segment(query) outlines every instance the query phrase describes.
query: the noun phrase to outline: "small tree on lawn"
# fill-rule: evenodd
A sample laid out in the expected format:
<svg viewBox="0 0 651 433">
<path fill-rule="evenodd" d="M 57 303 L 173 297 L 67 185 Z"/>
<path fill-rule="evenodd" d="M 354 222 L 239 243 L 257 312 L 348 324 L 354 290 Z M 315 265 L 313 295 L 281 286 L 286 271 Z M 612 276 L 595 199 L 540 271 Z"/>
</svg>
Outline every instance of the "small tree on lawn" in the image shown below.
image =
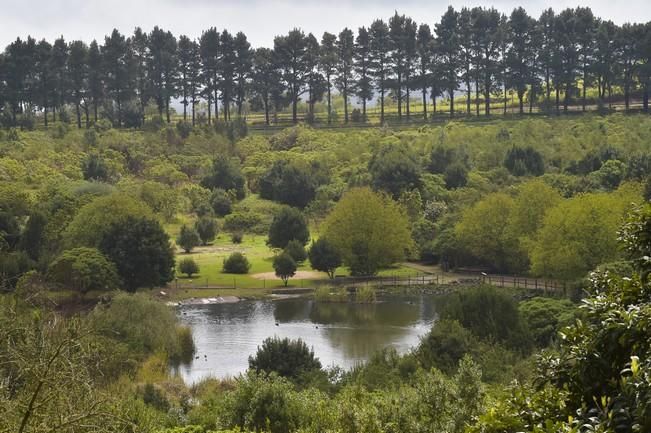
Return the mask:
<svg viewBox="0 0 651 433">
<path fill-rule="evenodd" d="M 273 263 L 273 267 L 275 271 L 275 275 L 281 279 L 286 287 L 289 279 L 295 275 L 297 269 L 297 265 L 293 258 L 287 253 L 283 251 L 283 253 L 275 257 Z"/>
<path fill-rule="evenodd" d="M 297 240 L 304 245 L 307 244 L 310 235 L 307 223 L 302 213 L 297 209 L 285 206 L 275 215 L 269 228 L 267 243 L 270 247 L 284 249 L 291 240 Z"/>
<path fill-rule="evenodd" d="M 200 245 L 200 239 L 199 235 L 196 230 L 190 227 L 183 225 L 177 238 L 176 242 L 186 253 L 190 253 L 196 246 Z"/>
<path fill-rule="evenodd" d="M 202 245 L 206 245 L 210 242 L 214 240 L 218 232 L 217 220 L 209 217 L 201 217 L 195 224 L 195 229 L 201 241 Z"/>
<path fill-rule="evenodd" d="M 199 273 L 200 269 L 197 263 L 193 259 L 188 257 L 180 261 L 179 266 L 179 271 L 184 274 L 186 274 L 188 278 L 191 278 L 193 274 Z"/>
<path fill-rule="evenodd" d="M 321 238 L 314 242 L 313 242 L 308 254 L 308 255 L 312 269 L 323 272 L 326 272 L 331 279 L 334 278 L 336 269 L 342 265 L 342 260 L 341 255 L 337 249 L 329 242 L 325 238 Z"/>
</svg>

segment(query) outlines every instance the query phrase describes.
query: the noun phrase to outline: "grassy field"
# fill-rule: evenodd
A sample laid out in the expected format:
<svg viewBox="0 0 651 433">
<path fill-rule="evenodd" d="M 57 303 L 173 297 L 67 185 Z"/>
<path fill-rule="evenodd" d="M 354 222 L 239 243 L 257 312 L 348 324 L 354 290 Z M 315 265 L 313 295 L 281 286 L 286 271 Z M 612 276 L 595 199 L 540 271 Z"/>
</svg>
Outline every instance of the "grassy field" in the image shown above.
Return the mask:
<svg viewBox="0 0 651 433">
<path fill-rule="evenodd" d="M 200 273 L 190 278 L 181 275 L 177 272 L 177 280 L 170 284 L 174 288 L 210 287 L 245 289 L 267 289 L 285 286 L 281 281 L 275 277 L 272 263 L 275 252 L 266 245 L 266 235 L 245 234 L 242 244 L 232 244 L 229 233 L 221 233 L 211 245 L 198 247 L 188 254 L 177 248 L 177 262 L 187 257 L 193 258 L 200 267 Z M 222 272 L 222 261 L 233 252 L 240 252 L 247 257 L 251 265 L 249 273 L 245 275 L 228 274 Z M 309 265 L 309 261 L 307 261 L 298 268 L 297 276 L 289 281 L 289 287 L 301 287 L 310 286 L 310 281 L 328 279 L 327 274 L 313 271 Z M 416 275 L 418 271 L 405 266 L 399 265 L 392 268 L 382 270 L 379 275 L 388 276 L 394 275 L 399 276 Z M 179 224 L 168 226 L 169 233 L 175 237 Z M 350 274 L 346 268 L 338 269 L 337 275 L 345 276 Z M 202 289 L 203 296 L 214 296 L 214 294 L 208 294 Z"/>
</svg>

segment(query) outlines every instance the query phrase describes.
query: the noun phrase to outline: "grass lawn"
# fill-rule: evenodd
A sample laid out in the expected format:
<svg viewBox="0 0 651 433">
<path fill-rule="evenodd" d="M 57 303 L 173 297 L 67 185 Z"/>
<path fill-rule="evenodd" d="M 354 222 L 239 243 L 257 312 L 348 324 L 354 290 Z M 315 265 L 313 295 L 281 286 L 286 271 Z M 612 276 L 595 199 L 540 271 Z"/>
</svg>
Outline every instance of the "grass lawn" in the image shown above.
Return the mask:
<svg viewBox="0 0 651 433">
<path fill-rule="evenodd" d="M 189 278 L 177 272 L 178 279 L 170 284 L 173 287 L 184 288 L 214 286 L 226 288 L 247 289 L 268 289 L 284 286 L 281 280 L 275 279 L 272 263 L 275 252 L 266 245 L 266 236 L 258 234 L 245 234 L 241 244 L 232 244 L 229 233 L 220 233 L 212 244 L 195 248 L 189 255 L 177 248 L 177 263 L 187 257 L 193 258 L 200 267 L 200 273 Z M 251 265 L 249 273 L 245 275 L 227 274 L 222 272 L 223 260 L 234 252 L 240 252 L 247 257 Z M 308 260 L 303 265 L 299 267 L 297 276 L 289 280 L 289 286 L 296 287 L 304 287 L 316 279 L 328 279 L 327 274 L 313 271 L 310 267 Z M 378 275 L 385 276 L 414 276 L 420 273 L 412 268 L 400 265 L 391 268 L 382 270 Z M 180 224 L 166 226 L 170 236 L 174 239 L 179 230 Z M 338 270 L 337 275 L 348 275 L 348 269 L 342 268 Z M 215 294 L 208 294 L 205 289 L 200 289 L 202 296 L 215 296 Z M 190 223 L 187 218 L 182 218 L 183 222 Z"/>
</svg>

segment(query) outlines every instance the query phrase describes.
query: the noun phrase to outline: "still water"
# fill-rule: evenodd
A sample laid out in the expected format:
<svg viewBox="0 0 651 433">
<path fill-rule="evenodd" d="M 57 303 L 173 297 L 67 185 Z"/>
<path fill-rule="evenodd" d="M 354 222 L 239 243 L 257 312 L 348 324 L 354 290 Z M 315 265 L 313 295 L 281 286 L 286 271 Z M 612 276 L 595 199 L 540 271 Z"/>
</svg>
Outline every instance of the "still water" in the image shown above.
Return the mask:
<svg viewBox="0 0 651 433">
<path fill-rule="evenodd" d="M 347 369 L 368 359 L 374 351 L 391 345 L 402 354 L 417 345 L 421 336 L 428 332 L 436 316 L 435 306 L 436 296 L 381 297 L 376 304 L 332 303 L 317 302 L 309 298 L 299 298 L 276 300 L 255 300 L 226 304 L 202 305 L 190 305 L 179 307 L 178 313 L 182 322 L 191 326 L 197 351 L 195 360 L 188 365 L 181 365 L 177 370 L 187 383 L 193 383 L 208 377 L 220 377 L 234 376 L 245 371 L 248 366 L 248 357 L 254 353 L 265 338 L 274 336 L 303 339 L 314 351 L 324 367 L 336 365 Z"/>
</svg>

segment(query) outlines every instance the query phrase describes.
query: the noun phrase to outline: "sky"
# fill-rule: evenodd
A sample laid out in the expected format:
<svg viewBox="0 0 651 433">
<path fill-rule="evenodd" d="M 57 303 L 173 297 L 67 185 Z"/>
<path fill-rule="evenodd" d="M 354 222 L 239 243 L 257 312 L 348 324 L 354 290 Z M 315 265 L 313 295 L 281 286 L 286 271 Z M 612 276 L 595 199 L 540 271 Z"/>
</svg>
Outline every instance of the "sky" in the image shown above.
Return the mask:
<svg viewBox="0 0 651 433">
<path fill-rule="evenodd" d="M 590 6 L 595 15 L 618 23 L 651 21 L 651 7 L 648 0 L 626 0 L 624 8 L 622 0 L 529 0 L 457 1 L 445 2 L 438 0 L 304 0 L 298 1 L 246 0 L 5 0 L 0 0 L 0 48 L 19 37 L 24 38 L 29 34 L 37 39 L 45 38 L 51 41 L 62 34 L 66 40 L 80 39 L 89 42 L 94 39 L 100 40 L 115 28 L 129 35 L 137 25 L 148 31 L 157 25 L 178 35 L 185 34 L 191 37 L 199 37 L 201 31 L 210 27 L 225 28 L 232 32 L 243 31 L 253 46 L 272 46 L 274 36 L 287 33 L 292 28 L 299 27 L 320 37 L 325 30 L 336 34 L 345 27 L 353 29 L 369 24 L 376 18 L 388 18 L 396 10 L 409 16 L 419 23 L 435 24 L 450 4 L 456 8 L 478 6 L 493 7 L 508 14 L 514 7 L 522 6 L 532 15 L 537 17 L 544 8 L 551 7 L 558 11 L 567 7 Z"/>
</svg>

